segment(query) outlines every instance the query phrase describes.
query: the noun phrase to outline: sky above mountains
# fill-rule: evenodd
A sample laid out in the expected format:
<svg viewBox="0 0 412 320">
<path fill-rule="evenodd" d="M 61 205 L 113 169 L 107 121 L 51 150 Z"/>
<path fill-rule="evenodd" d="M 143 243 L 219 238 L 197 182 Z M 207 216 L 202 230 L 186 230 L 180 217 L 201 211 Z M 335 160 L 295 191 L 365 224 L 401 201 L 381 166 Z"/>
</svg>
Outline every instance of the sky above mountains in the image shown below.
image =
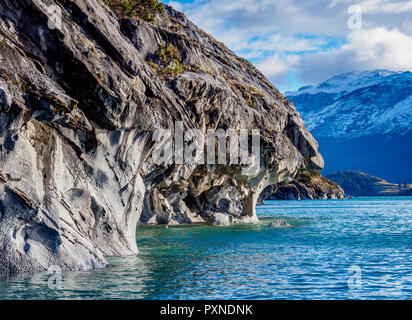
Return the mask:
<svg viewBox="0 0 412 320">
<path fill-rule="evenodd" d="M 347 72 L 380 69 L 396 71 L 412 71 L 412 0 L 307 0 L 181 0 L 161 0 L 186 14 L 188 18 L 238 54 L 252 62 L 282 91 L 298 89 L 302 85 L 315 84 L 325 80 L 334 75 Z"/>
</svg>

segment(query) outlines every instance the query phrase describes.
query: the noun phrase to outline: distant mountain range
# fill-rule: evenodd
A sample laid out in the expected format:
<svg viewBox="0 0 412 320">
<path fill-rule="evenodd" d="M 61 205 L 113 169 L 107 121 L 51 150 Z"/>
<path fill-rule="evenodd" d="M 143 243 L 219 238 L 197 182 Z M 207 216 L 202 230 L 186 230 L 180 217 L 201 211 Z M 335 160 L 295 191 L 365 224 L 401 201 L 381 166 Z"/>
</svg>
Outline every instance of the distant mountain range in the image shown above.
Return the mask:
<svg viewBox="0 0 412 320">
<path fill-rule="evenodd" d="M 327 175 L 326 178 L 339 184 L 345 191 L 345 195 L 358 196 L 412 196 L 412 185 L 406 182 L 402 184 L 397 184 L 388 182 L 385 180 L 365 173 L 352 170 L 345 171 L 341 171 Z"/>
<path fill-rule="evenodd" d="M 316 86 L 301 87 L 298 91 L 284 93 L 288 99 L 292 101 L 300 112 L 308 128 L 320 144 L 320 150 L 326 160 L 325 174 L 340 170 L 355 169 L 373 174 L 398 183 L 412 180 L 412 72 L 394 72 L 381 70 L 356 73 L 348 73 L 336 76 Z"/>
</svg>

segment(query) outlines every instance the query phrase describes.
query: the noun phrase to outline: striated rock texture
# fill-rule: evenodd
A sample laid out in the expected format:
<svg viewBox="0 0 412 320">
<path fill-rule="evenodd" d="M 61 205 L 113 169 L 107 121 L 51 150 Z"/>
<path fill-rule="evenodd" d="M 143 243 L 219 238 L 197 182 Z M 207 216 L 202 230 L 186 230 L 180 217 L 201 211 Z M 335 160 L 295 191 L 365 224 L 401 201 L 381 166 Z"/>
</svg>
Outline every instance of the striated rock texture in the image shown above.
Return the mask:
<svg viewBox="0 0 412 320">
<path fill-rule="evenodd" d="M 320 173 L 316 171 L 300 171 L 295 179 L 289 182 L 285 182 L 269 186 L 264 189 L 259 197 L 258 202 L 262 204 L 264 200 L 311 200 L 342 199 L 346 198 L 344 190 L 336 183 L 320 175 Z"/>
<path fill-rule="evenodd" d="M 195 26 L 182 15 L 167 6 L 151 23 L 129 18 L 118 19 L 107 6 L 97 0 L 0 0 L 0 275 L 47 270 L 53 264 L 69 270 L 78 270 L 105 267 L 105 256 L 121 256 L 138 254 L 135 233 L 137 223 L 165 224 L 203 222 L 225 224 L 257 221 L 255 205 L 260 192 L 267 186 L 291 178 L 302 168 L 318 169 L 324 165 L 316 142 L 306 128 L 295 108 L 252 66 Z M 240 165 L 210 165 L 156 164 L 151 157 L 154 147 L 153 134 L 157 128 L 173 129 L 176 121 L 181 121 L 184 130 L 198 128 L 205 132 L 211 128 L 234 129 L 260 129 L 261 166 L 258 171 L 244 175 Z M 55 17 L 56 13 L 61 19 L 61 28 Z"/>
</svg>

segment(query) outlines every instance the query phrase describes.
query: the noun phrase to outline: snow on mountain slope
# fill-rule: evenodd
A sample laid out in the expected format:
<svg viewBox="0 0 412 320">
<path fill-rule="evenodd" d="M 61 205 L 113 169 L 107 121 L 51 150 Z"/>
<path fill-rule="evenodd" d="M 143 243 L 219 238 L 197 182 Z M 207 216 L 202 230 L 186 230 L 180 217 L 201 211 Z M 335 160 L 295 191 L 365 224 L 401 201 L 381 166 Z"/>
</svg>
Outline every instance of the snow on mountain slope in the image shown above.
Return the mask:
<svg viewBox="0 0 412 320">
<path fill-rule="evenodd" d="M 316 86 L 306 86 L 301 88 L 297 91 L 289 91 L 284 94 L 289 97 L 298 96 L 304 94 L 330 93 L 342 95 L 349 92 L 353 91 L 359 88 L 376 84 L 382 81 L 382 79 L 402 74 L 402 72 L 395 72 L 383 70 L 377 70 L 375 71 L 353 72 L 337 75 L 327 80 Z"/>
<path fill-rule="evenodd" d="M 388 109 L 381 114 L 376 120 L 376 125 L 386 129 L 380 132 L 387 134 L 400 128 L 406 128 L 409 130 L 411 129 L 412 119 L 412 95 L 392 107 L 393 108 Z"/>
<path fill-rule="evenodd" d="M 309 129 L 316 136 L 348 139 L 379 134 L 405 134 L 412 128 L 412 72 L 394 72 L 378 70 L 358 73 L 349 73 L 336 76 L 316 86 L 304 87 L 295 92 L 287 92 L 286 96 L 293 102 L 301 113 Z"/>
<path fill-rule="evenodd" d="M 326 161 L 324 173 L 348 169 L 354 169 L 366 172 L 399 183 L 412 180 L 412 113 L 412 73 L 378 70 L 338 75 L 316 86 L 306 86 L 294 92 L 285 92 L 286 97 L 293 102 L 305 121 L 307 127 L 318 141 L 320 145 L 320 150 Z"/>
</svg>

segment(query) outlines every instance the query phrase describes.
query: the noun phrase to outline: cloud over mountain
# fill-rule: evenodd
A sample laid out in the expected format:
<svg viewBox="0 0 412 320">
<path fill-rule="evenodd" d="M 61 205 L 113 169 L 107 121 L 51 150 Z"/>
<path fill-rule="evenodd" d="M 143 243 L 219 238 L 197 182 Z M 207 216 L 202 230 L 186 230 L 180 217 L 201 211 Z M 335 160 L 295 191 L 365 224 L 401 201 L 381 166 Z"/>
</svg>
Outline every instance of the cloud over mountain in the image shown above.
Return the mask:
<svg viewBox="0 0 412 320">
<path fill-rule="evenodd" d="M 174 0 L 169 3 L 184 11 L 190 18 L 232 49 L 255 64 L 277 85 L 285 89 L 294 89 L 308 82 L 314 83 L 325 80 L 332 75 L 343 72 L 378 69 L 399 70 L 412 70 L 412 59 L 409 54 L 412 50 L 412 22 L 410 16 L 412 9 L 412 1 L 366 0 L 359 1 L 351 0 L 324 0 L 303 2 L 296 0 L 234 0 L 230 1 L 208 0 Z M 349 30 L 347 23 L 350 16 L 347 9 L 355 4 L 360 7 L 362 15 L 362 30 Z"/>
</svg>

